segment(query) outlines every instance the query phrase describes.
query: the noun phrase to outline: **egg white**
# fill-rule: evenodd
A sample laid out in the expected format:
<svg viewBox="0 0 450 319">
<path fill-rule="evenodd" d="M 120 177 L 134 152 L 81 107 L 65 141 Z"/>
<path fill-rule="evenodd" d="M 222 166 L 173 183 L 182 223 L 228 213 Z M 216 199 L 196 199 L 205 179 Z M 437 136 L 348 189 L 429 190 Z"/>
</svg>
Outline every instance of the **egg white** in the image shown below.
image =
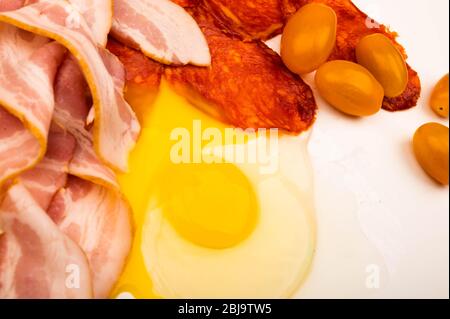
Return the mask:
<svg viewBox="0 0 450 319">
<path fill-rule="evenodd" d="M 260 210 L 259 220 L 252 234 L 243 242 L 236 246 L 221 250 L 204 248 L 193 244 L 180 236 L 165 217 L 158 203 L 151 203 L 147 212 L 141 238 L 141 250 L 147 270 L 152 279 L 154 293 L 165 298 L 283 298 L 293 296 L 307 276 L 313 259 L 315 246 L 315 231 L 312 172 L 307 153 L 308 133 L 299 137 L 280 136 L 277 152 L 271 156 L 277 156 L 279 161 L 278 169 L 271 174 L 262 174 L 258 164 L 234 163 L 247 177 L 253 186 L 259 202 Z M 245 151 L 249 144 L 244 145 L 232 146 L 238 151 Z M 218 147 L 212 152 L 225 155 L 230 153 Z M 229 162 L 231 158 L 224 158 Z M 249 143 L 259 142 L 255 140 Z"/>
</svg>

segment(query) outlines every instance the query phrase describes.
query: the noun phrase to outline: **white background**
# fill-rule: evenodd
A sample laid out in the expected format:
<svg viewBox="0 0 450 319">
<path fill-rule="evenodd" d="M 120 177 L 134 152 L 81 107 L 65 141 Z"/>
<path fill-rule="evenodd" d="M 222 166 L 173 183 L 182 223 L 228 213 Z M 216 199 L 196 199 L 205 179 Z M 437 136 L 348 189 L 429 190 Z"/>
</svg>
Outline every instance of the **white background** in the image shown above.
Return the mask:
<svg viewBox="0 0 450 319">
<path fill-rule="evenodd" d="M 318 234 L 317 255 L 310 276 L 297 296 L 305 298 L 436 298 L 449 298 L 449 188 L 439 186 L 426 175 L 416 162 L 411 147 L 411 140 L 416 129 L 425 122 L 438 121 L 448 126 L 448 121 L 439 119 L 428 107 L 428 101 L 433 85 L 448 71 L 449 47 L 449 0 L 360 0 L 354 2 L 378 21 L 389 26 L 400 34 L 398 41 L 404 45 L 409 56 L 408 61 L 419 74 L 422 82 L 422 96 L 417 107 L 412 110 L 393 114 L 384 111 L 371 118 L 363 119 L 352 119 L 341 114 L 319 100 L 320 113 L 312 135 L 310 150 L 315 169 Z M 378 289 L 373 279 L 379 274 L 380 281 Z"/>
</svg>

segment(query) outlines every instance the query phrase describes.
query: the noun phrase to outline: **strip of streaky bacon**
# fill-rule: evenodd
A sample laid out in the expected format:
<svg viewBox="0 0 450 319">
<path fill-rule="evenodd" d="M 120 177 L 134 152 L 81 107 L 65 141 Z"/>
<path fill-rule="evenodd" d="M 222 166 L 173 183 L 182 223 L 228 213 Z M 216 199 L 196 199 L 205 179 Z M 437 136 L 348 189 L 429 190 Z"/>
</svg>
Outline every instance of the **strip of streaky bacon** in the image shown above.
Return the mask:
<svg viewBox="0 0 450 319">
<path fill-rule="evenodd" d="M 91 106 L 91 101 L 86 97 L 87 93 L 88 87 L 81 70 L 76 60 L 73 56 L 69 56 L 62 64 L 55 82 L 55 95 L 56 105 L 54 115 L 54 120 L 62 126 L 76 138 L 77 144 L 73 157 L 70 163 L 69 170 L 72 175 L 91 180 L 110 188 L 117 189 L 119 188 L 114 172 L 102 163 L 95 152 L 93 144 L 93 135 L 90 128 L 89 130 L 85 124 L 88 113 Z"/>
<path fill-rule="evenodd" d="M 130 46 L 140 50 L 149 57 L 166 64 L 174 64 L 179 65 L 192 64 L 202 66 L 208 66 L 211 62 L 211 58 L 207 42 L 202 32 L 195 21 L 183 8 L 169 0 L 114 0 L 114 10 L 113 23 L 111 34 L 117 39 Z"/>
<path fill-rule="evenodd" d="M 114 179 L 114 174 L 101 164 L 95 156 L 89 132 L 83 124 L 88 112 L 89 99 L 85 96 L 89 89 L 75 58 L 69 55 L 60 67 L 55 83 L 55 92 L 56 104 L 54 122 L 50 131 L 46 156 L 37 166 L 21 175 L 17 180 L 17 185 L 25 186 L 37 205 L 50 216 L 61 231 L 82 249 L 88 260 L 94 297 L 99 298 L 106 298 L 122 270 L 131 245 L 132 232 L 129 207 L 116 190 L 101 186 L 109 184 L 108 177 L 101 173 L 107 171 Z M 54 293 L 47 295 L 39 291 L 32 297 L 55 297 Z M 8 241 L 5 245 L 5 251 L 11 249 L 12 242 Z M 15 264 L 10 264 L 0 271 L 12 271 L 7 267 L 15 267 Z M 80 170 L 85 180 L 68 174 L 80 175 Z M 16 296 L 10 291 L 5 293 L 6 297 Z M 46 263 L 41 263 L 41 267 L 47 269 Z M 11 231 L 5 228 L 5 233 Z M 58 277 L 51 279 L 58 281 Z"/>
<path fill-rule="evenodd" d="M 72 159 L 76 145 L 76 139 L 63 128 L 54 123 L 50 129 L 47 152 L 43 160 L 37 164 L 34 168 L 25 172 L 18 177 L 18 182 L 25 186 L 29 191 L 38 205 L 46 212 L 56 192 L 66 185 L 67 177 L 69 170 L 69 164 Z"/>
<path fill-rule="evenodd" d="M 104 47 L 106 46 L 108 35 L 112 25 L 113 7 L 113 0 L 68 0 L 83 16 L 90 28 L 92 32 L 94 37 L 98 44 Z"/>
<path fill-rule="evenodd" d="M 64 56 L 66 51 L 63 46 L 46 38 L 41 37 L 7 24 L 0 22 L 0 116 L 2 128 L 0 135 L 0 185 L 9 178 L 33 166 L 44 156 L 47 142 L 47 137 L 54 109 L 54 99 L 53 82 L 58 67 Z"/>
<path fill-rule="evenodd" d="M 41 209 L 27 189 L 22 184 L 17 184 L 9 189 L 0 207 L 0 218 L 4 232 L 0 237 L 0 298 L 89 298 L 93 295 L 89 265 L 85 255 L 78 245 L 60 231 L 44 210 Z"/>
<path fill-rule="evenodd" d="M 95 298 L 107 298 L 123 269 L 124 264 L 131 247 L 132 236 L 131 229 L 131 223 L 128 205 L 119 194 L 85 180 L 74 177 L 70 177 L 66 188 L 58 192 L 51 204 L 48 213 L 59 228 L 82 248 L 88 258 L 92 271 L 94 294 Z"/>
<path fill-rule="evenodd" d="M 34 135 L 24 127 L 20 120 L 10 114 L 0 106 L 0 191 L 5 181 L 10 177 L 30 167 L 36 160 L 41 152 L 41 147 Z"/>
<path fill-rule="evenodd" d="M 68 56 L 62 64 L 57 75 L 55 83 L 55 94 L 56 104 L 54 122 L 50 131 L 46 156 L 36 167 L 24 173 L 17 179 L 16 184 L 25 188 L 33 199 L 35 205 L 48 214 L 63 233 L 81 248 L 87 257 L 94 296 L 98 298 L 106 298 L 123 269 L 131 244 L 132 233 L 129 208 L 116 189 L 114 174 L 98 160 L 93 149 L 91 135 L 84 125 L 84 120 L 88 112 L 89 100 L 86 96 L 88 87 L 75 58 Z M 38 290 L 31 297 L 37 298 L 58 297 L 54 291 Z M 4 269 L 0 269 L 0 287 L 7 281 L 2 273 L 12 273 L 11 267 L 17 267 L 13 264 L 4 264 Z M 14 249 L 14 241 L 3 242 L 4 247 L 0 254 L 0 259 L 5 257 L 6 252 Z M 43 260 L 34 262 L 34 266 L 40 265 L 44 272 L 49 270 L 48 265 Z M 15 292 L 10 289 L 4 292 L 4 297 L 17 297 Z M 9 228 L 1 226 L 6 234 L 12 232 Z M 51 280 L 58 282 L 60 277 L 51 277 Z M 18 284 L 12 281 L 9 285 L 15 288 Z M 68 173 L 81 176 L 85 179 L 72 176 Z M 114 68 L 115 64 L 111 64 L 108 68 Z M 110 183 L 109 187 L 102 187 Z M 2 219 L 0 214 L 0 224 Z"/>
<path fill-rule="evenodd" d="M 94 37 L 98 44 L 104 47 L 106 46 L 108 35 L 112 25 L 113 7 L 113 0 L 69 0 L 70 4 L 82 15 L 89 26 Z M 39 0 L 0 0 L 0 12 L 15 10 L 19 9 L 23 7 L 37 2 Z"/>
<path fill-rule="evenodd" d="M 140 128 L 138 121 L 134 113 L 123 97 L 123 87 L 119 90 L 117 83 L 108 71 L 104 61 L 106 50 L 98 46 L 85 20 L 71 4 L 65 1 L 55 0 L 40 0 L 39 2 L 24 7 L 18 10 L 0 13 L 0 20 L 31 32 L 56 40 L 70 50 L 82 67 L 83 72 L 88 82 L 93 98 L 95 111 L 94 134 L 94 145 L 97 153 L 103 162 L 115 169 L 122 171 L 127 171 L 128 155 L 134 146 L 139 134 Z"/>
<path fill-rule="evenodd" d="M 54 0 L 31 1 L 25 3 L 22 9 L 0 14 L 0 26 L 15 36 L 0 39 L 5 45 L 0 46 L 0 71 L 9 70 L 6 57 L 13 61 L 15 69 L 0 76 L 17 77 L 33 62 L 37 65 L 31 73 L 39 78 L 27 77 L 36 83 L 24 81 L 11 84 L 0 112 L 0 175 L 11 176 L 10 170 L 19 165 L 16 175 L 24 169 L 28 170 L 0 187 L 0 298 L 66 298 L 107 297 L 123 268 L 131 245 L 132 231 L 129 206 L 120 194 L 114 171 L 101 160 L 105 156 L 113 160 L 105 162 L 115 168 L 125 169 L 127 152 L 134 144 L 139 128 L 134 114 L 124 100 L 122 94 L 125 83 L 125 71 L 118 59 L 108 51 L 98 46 L 98 34 L 90 35 L 96 24 L 86 13 L 64 1 Z M 38 97 L 47 97 L 41 112 L 35 115 L 31 107 L 28 116 L 48 115 L 45 125 L 33 118 L 28 119 L 19 112 L 26 109 L 22 97 L 32 93 Z M 85 123 L 94 102 L 94 129 Z M 23 50 L 20 41 L 28 41 L 32 50 Z M 74 54 L 66 55 L 65 46 Z M 97 1 L 86 1 L 85 4 L 92 5 Z M 42 89 L 48 81 L 48 90 Z M 70 271 L 75 272 L 71 282 Z M 12 44 L 21 46 L 17 51 Z M 48 37 L 61 43 L 51 42 Z M 1 172 L 2 167 L 10 171 Z M 33 158 L 33 162 L 23 162 Z M 45 151 L 45 157 L 39 161 Z"/>
<path fill-rule="evenodd" d="M 69 166 L 69 172 L 72 176 L 64 189 L 60 190 L 54 198 L 48 212 L 60 229 L 80 246 L 86 254 L 92 271 L 95 298 L 107 298 L 124 266 L 130 248 L 132 233 L 129 207 L 118 193 L 119 189 L 114 173 L 99 161 L 93 149 L 91 132 L 86 128 L 84 124 L 88 115 L 90 102 L 86 97 L 87 84 L 75 59 L 69 56 L 61 66 L 55 83 L 56 103 L 54 120 L 59 123 L 75 137 L 77 144 L 74 155 Z M 107 66 L 111 73 L 116 75 L 117 85 L 122 85 L 120 73 L 123 69 L 118 67 L 114 60 L 108 60 Z"/>
</svg>

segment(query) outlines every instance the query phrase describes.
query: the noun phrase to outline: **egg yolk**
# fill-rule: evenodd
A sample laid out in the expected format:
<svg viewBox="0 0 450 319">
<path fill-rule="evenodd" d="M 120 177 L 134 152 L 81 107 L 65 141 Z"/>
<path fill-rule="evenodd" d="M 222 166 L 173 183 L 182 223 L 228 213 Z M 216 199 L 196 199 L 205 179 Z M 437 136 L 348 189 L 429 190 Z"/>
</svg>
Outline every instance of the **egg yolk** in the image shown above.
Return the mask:
<svg viewBox="0 0 450 319">
<path fill-rule="evenodd" d="M 144 264 L 142 246 L 143 227 L 147 214 L 155 209 L 160 210 L 169 223 L 181 238 L 195 245 L 211 249 L 225 249 L 238 245 L 251 235 L 258 221 L 259 212 L 257 198 L 251 183 L 238 167 L 229 163 L 176 163 L 171 160 L 171 154 L 175 141 L 170 137 L 174 131 L 182 129 L 190 134 L 191 139 L 195 137 L 194 121 L 201 122 L 202 129 L 215 128 L 225 135 L 225 125 L 195 108 L 182 97 L 176 94 L 164 80 L 153 104 L 147 105 L 149 99 L 144 98 L 140 101 L 132 98 L 131 103 L 141 121 L 142 129 L 141 135 L 130 157 L 130 172 L 118 176 L 122 191 L 132 206 L 135 231 L 133 246 L 126 266 L 111 296 L 115 297 L 125 292 L 131 293 L 137 298 L 159 298 L 153 291 L 152 280 Z M 211 144 L 207 141 L 203 141 L 200 146 L 200 150 Z M 193 152 L 196 141 L 192 141 L 188 151 Z M 224 139 L 220 147 L 230 142 Z"/>
<path fill-rule="evenodd" d="M 170 165 L 165 171 L 161 187 L 161 198 L 164 214 L 178 233 L 187 240 L 197 245 L 208 248 L 221 249 L 229 248 L 236 245 L 245 240 L 254 228 L 257 218 L 257 201 L 251 185 L 246 177 L 233 164 L 212 164 L 206 165 L 183 164 L 179 165 Z"/>
</svg>

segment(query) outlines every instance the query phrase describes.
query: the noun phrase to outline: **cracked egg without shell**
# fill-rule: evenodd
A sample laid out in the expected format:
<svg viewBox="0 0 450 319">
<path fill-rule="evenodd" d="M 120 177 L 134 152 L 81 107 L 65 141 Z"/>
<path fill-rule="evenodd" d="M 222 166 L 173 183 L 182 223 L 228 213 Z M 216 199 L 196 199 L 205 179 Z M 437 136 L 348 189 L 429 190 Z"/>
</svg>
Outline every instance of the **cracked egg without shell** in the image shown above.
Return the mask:
<svg viewBox="0 0 450 319">
<path fill-rule="evenodd" d="M 266 134 L 249 134 L 239 129 L 233 129 L 236 138 L 232 141 L 216 139 L 210 135 L 199 144 L 195 139 L 196 134 L 221 133 L 225 137 L 227 127 L 196 109 L 171 89 L 164 81 L 155 102 L 151 107 L 134 107 L 145 112 L 139 115 L 143 122 L 143 131 L 130 160 L 130 172 L 119 177 L 122 189 L 133 207 L 134 215 L 135 239 L 126 267 L 114 290 L 112 298 L 126 293 L 138 298 L 280 298 L 294 296 L 308 274 L 315 250 L 315 229 L 312 176 L 312 171 L 307 152 L 308 132 L 299 137 L 283 136 L 274 139 Z M 274 161 L 274 169 L 269 173 L 263 169 L 261 161 L 251 161 L 249 156 L 243 160 L 231 155 L 240 152 L 251 154 L 250 149 L 260 145 L 275 145 L 266 159 Z M 190 137 L 194 137 L 186 152 L 192 151 L 191 163 L 174 163 L 174 145 L 181 141 L 174 139 L 174 132 L 183 132 Z M 204 156 L 200 162 L 194 160 L 196 146 Z M 202 132 L 198 131 L 196 123 L 200 123 Z"/>
</svg>

